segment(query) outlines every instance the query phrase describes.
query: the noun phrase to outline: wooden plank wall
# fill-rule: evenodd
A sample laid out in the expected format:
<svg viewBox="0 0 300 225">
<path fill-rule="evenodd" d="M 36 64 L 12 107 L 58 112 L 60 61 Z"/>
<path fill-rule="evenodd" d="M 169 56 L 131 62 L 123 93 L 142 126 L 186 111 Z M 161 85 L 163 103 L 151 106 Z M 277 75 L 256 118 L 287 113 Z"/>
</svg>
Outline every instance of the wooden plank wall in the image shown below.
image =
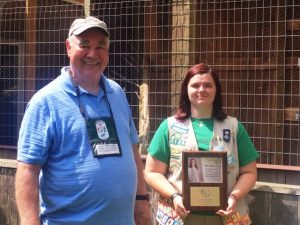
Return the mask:
<svg viewBox="0 0 300 225">
<path fill-rule="evenodd" d="M 289 185 L 267 182 L 257 182 L 254 188 L 247 197 L 249 203 L 250 213 L 253 223 L 253 225 L 277 225 L 281 224 L 296 225 L 300 225 L 300 213 L 297 208 L 300 204 L 300 185 Z M 19 221 L 15 202 L 14 185 L 14 181 L 16 164 L 15 160 L 0 159 L 0 185 L 1 189 L 0 194 L 0 225 L 19 225 Z M 152 219 L 151 225 L 156 225 L 155 220 L 156 204 L 158 196 L 148 186 L 148 191 L 151 197 Z"/>
<path fill-rule="evenodd" d="M 299 186 L 285 185 L 270 183 L 261 182 L 257 182 L 256 186 L 253 189 L 248 196 L 250 214 L 252 221 L 252 225 L 300 225 L 299 208 L 300 198 L 299 200 L 300 191 Z"/>
<path fill-rule="evenodd" d="M 0 158 L 0 185 L 1 189 L 0 194 L 0 224 L 3 225 L 17 225 L 18 223 L 18 216 L 15 202 L 14 183 L 15 171 L 16 165 L 16 161 L 14 160 L 1 160 Z"/>
</svg>

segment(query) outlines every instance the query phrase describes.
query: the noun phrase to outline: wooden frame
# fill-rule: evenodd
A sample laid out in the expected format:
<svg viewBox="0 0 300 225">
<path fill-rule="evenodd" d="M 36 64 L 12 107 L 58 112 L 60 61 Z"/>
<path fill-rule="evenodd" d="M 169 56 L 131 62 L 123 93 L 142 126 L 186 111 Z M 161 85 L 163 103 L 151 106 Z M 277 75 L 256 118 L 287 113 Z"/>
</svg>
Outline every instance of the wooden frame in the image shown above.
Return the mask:
<svg viewBox="0 0 300 225">
<path fill-rule="evenodd" d="M 227 152 L 203 151 L 183 151 L 182 155 L 183 183 L 182 189 L 183 197 L 184 204 L 187 209 L 193 211 L 217 211 L 221 209 L 226 209 L 227 199 Z"/>
<path fill-rule="evenodd" d="M 85 0 L 65 0 L 63 1 L 67 2 L 78 5 L 82 5 L 83 7 Z"/>
</svg>

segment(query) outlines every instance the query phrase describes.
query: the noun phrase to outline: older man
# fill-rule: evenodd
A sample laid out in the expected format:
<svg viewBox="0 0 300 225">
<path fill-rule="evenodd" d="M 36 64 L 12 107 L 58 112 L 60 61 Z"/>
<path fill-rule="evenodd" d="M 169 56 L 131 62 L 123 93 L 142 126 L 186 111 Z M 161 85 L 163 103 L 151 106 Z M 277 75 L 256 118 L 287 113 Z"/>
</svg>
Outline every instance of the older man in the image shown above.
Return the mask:
<svg viewBox="0 0 300 225">
<path fill-rule="evenodd" d="M 143 174 L 143 169 L 139 153 L 137 149 L 138 137 L 129 106 L 124 93 L 119 85 L 102 75 L 109 61 L 109 33 L 105 23 L 93 17 L 88 17 L 83 19 L 76 19 L 71 26 L 66 43 L 67 53 L 70 60 L 70 66 L 62 68 L 61 73 L 56 79 L 36 93 L 30 101 L 27 108 L 21 125 L 18 146 L 18 164 L 16 176 L 16 199 L 22 225 L 36 225 L 40 224 L 55 225 L 96 225 L 100 224 L 109 225 L 122 225 L 149 224 L 150 214 Z"/>
</svg>

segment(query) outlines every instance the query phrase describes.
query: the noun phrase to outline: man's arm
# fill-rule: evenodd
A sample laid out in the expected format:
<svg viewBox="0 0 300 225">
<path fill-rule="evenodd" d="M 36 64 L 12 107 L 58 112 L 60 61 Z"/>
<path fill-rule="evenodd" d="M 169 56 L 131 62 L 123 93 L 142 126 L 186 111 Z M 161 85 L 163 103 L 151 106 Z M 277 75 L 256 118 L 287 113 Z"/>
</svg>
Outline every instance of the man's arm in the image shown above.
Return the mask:
<svg viewBox="0 0 300 225">
<path fill-rule="evenodd" d="M 138 145 L 133 145 L 133 148 L 135 160 L 138 174 L 138 179 L 137 194 L 140 195 L 145 195 L 147 194 L 146 185 L 144 177 L 144 170 L 140 154 L 138 149 Z"/>
<path fill-rule="evenodd" d="M 150 209 L 149 202 L 146 200 L 136 200 L 135 206 L 135 210 L 134 214 L 136 225 L 146 225 L 150 224 Z M 138 146 L 133 144 L 133 148 L 136 165 L 137 168 L 138 178 L 137 195 L 146 195 L 147 193 L 146 185 L 144 177 L 144 171 L 142 162 L 140 154 L 138 150 Z"/>
<path fill-rule="evenodd" d="M 21 221 L 21 225 L 40 225 L 39 214 L 39 174 L 41 169 L 41 165 L 35 165 L 27 164 L 22 162 L 18 162 L 16 174 L 15 183 L 16 202 L 19 214 Z"/>
</svg>

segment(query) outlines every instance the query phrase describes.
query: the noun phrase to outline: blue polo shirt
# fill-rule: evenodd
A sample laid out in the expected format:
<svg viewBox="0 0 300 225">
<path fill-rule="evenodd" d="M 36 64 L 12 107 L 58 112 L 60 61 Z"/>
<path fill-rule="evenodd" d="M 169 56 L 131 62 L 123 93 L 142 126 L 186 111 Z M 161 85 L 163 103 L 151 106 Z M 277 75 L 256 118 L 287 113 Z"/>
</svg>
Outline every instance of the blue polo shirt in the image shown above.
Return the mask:
<svg viewBox="0 0 300 225">
<path fill-rule="evenodd" d="M 68 67 L 63 67 L 60 76 L 36 93 L 28 104 L 20 129 L 18 145 L 18 160 L 30 164 L 40 164 L 42 168 L 40 175 L 40 194 L 41 220 L 43 224 L 56 225 L 72 224 L 89 225 L 101 224 L 110 225 L 134 225 L 134 206 L 137 183 L 137 174 L 132 145 L 138 143 L 138 137 L 131 113 L 125 94 L 118 84 L 102 75 L 108 98 L 113 113 L 122 151 L 122 156 L 94 158 L 92 152 L 84 119 L 79 110 L 79 99 L 69 77 Z M 80 87 L 80 100 L 90 118 L 94 118 L 111 115 L 102 89 L 96 97 Z"/>
</svg>

